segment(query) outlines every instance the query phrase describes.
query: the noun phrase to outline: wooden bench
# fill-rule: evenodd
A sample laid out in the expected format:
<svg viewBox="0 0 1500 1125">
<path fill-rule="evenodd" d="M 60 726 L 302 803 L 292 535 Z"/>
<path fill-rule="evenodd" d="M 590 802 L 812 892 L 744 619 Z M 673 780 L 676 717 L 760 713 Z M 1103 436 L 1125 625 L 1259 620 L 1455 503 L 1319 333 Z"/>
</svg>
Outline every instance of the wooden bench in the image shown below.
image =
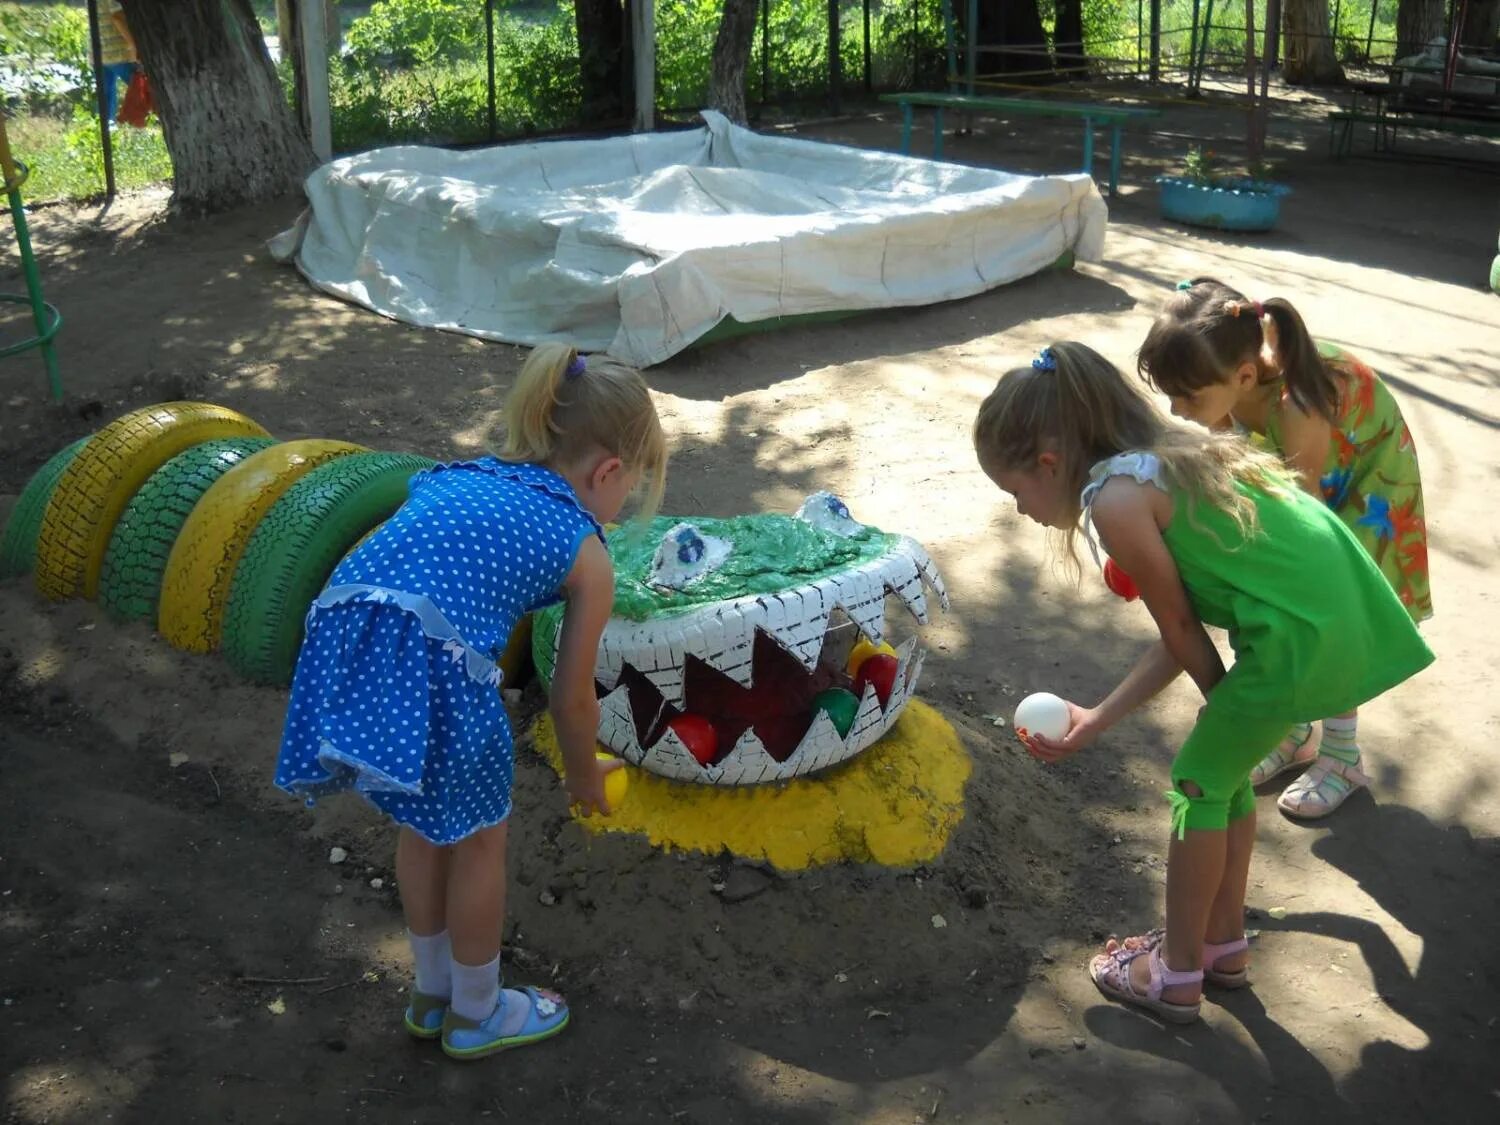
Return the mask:
<svg viewBox="0 0 1500 1125">
<path fill-rule="evenodd" d="M 1376 127 L 1375 151 L 1386 151 L 1386 133 L 1402 126 L 1455 135 L 1500 138 L 1500 119 L 1482 119 L 1425 114 L 1378 106 L 1374 111 L 1348 110 L 1334 110 L 1329 112 L 1331 154 L 1337 159 L 1348 155 L 1352 148 L 1352 132 L 1356 124 L 1367 123 Z"/>
<path fill-rule="evenodd" d="M 1160 115 L 1157 109 L 1029 98 L 938 93 L 918 93 L 905 92 L 881 95 L 880 100 L 901 105 L 903 116 L 901 153 L 910 155 L 914 107 L 935 109 L 933 159 L 942 159 L 943 113 L 949 109 L 970 112 L 987 112 L 1002 116 L 1009 115 L 1081 118 L 1083 126 L 1083 173 L 1093 175 L 1095 123 L 1111 127 L 1111 150 L 1108 188 L 1111 196 L 1117 195 L 1122 128 L 1125 124 Z"/>
</svg>

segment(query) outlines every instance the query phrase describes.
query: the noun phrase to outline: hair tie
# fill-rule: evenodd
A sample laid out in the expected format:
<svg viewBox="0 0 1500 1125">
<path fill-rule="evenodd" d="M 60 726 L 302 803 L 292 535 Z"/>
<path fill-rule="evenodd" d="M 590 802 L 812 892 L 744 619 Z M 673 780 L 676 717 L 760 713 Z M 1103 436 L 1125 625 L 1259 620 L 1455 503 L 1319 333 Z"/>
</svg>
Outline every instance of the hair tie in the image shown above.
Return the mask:
<svg viewBox="0 0 1500 1125">
<path fill-rule="evenodd" d="M 583 375 L 586 370 L 586 361 L 584 356 L 580 354 L 576 354 L 574 358 L 570 361 L 565 371 L 565 378 L 574 379 Z"/>
<path fill-rule="evenodd" d="M 1032 367 L 1037 370 L 1051 372 L 1055 372 L 1057 368 L 1057 359 L 1052 347 L 1048 346 L 1042 349 L 1032 361 Z"/>
<path fill-rule="evenodd" d="M 1177 283 L 1175 287 L 1177 291 L 1187 291 L 1194 287 L 1194 281 L 1190 280 L 1182 280 Z"/>
<path fill-rule="evenodd" d="M 1262 319 L 1266 316 L 1263 303 L 1257 300 L 1251 303 L 1258 319 Z"/>
</svg>

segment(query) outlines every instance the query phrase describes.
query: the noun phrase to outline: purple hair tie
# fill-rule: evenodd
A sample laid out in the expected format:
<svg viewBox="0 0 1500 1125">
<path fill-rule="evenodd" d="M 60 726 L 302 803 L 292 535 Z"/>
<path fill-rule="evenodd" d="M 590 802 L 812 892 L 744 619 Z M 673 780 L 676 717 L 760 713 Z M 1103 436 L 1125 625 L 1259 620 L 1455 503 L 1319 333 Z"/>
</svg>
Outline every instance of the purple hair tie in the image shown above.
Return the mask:
<svg viewBox="0 0 1500 1125">
<path fill-rule="evenodd" d="M 586 372 L 586 361 L 584 355 L 578 354 L 570 361 L 565 371 L 565 377 L 571 379 L 580 377 Z"/>
</svg>

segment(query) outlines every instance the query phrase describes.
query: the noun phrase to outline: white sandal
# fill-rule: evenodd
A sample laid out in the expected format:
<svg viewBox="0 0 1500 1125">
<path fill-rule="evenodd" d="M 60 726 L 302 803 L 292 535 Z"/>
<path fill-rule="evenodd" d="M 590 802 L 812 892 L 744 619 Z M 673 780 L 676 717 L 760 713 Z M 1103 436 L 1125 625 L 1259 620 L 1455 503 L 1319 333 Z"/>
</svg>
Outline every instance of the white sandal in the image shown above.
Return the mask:
<svg viewBox="0 0 1500 1125">
<path fill-rule="evenodd" d="M 1278 799 L 1278 807 L 1292 816 L 1304 819 L 1319 819 L 1327 816 L 1336 810 L 1357 790 L 1369 786 L 1371 780 L 1356 767 L 1325 755 L 1320 755 L 1307 771 L 1288 786 Z"/>
<path fill-rule="evenodd" d="M 1114 952 L 1095 956 L 1089 964 L 1090 977 L 1103 995 L 1110 999 L 1149 1011 L 1169 1023 L 1190 1025 L 1200 1017 L 1201 997 L 1190 1004 L 1169 1003 L 1160 998 L 1165 987 L 1203 983 L 1204 973 L 1201 968 L 1189 971 L 1173 971 L 1162 963 L 1160 946 L 1149 948 L 1118 948 Z M 1140 956 L 1147 956 L 1150 976 L 1146 992 L 1137 992 L 1130 978 L 1129 965 Z"/>
<path fill-rule="evenodd" d="M 1313 738 L 1313 727 L 1309 723 L 1306 735 L 1299 741 L 1290 733 L 1252 769 L 1250 776 L 1251 788 L 1257 788 L 1285 773 L 1303 767 L 1317 757 L 1317 749 L 1307 750 Z M 1286 748 L 1290 742 L 1291 748 Z"/>
</svg>

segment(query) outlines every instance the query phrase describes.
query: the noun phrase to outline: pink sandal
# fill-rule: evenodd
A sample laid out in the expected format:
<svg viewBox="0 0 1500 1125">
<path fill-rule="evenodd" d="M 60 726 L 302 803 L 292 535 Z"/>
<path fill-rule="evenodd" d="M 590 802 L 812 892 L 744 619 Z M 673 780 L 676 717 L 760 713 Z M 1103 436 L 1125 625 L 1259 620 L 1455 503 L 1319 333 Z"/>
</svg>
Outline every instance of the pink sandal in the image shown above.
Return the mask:
<svg viewBox="0 0 1500 1125">
<path fill-rule="evenodd" d="M 1107 998 L 1146 1010 L 1171 1023 L 1188 1024 L 1196 1021 L 1200 1016 L 1201 999 L 1189 1004 L 1170 1003 L 1160 998 L 1164 988 L 1181 985 L 1200 984 L 1204 979 L 1204 970 L 1178 971 L 1167 968 L 1161 961 L 1161 950 L 1159 946 L 1147 950 L 1119 948 L 1115 952 L 1094 956 L 1089 967 L 1089 973 L 1097 988 Z M 1140 956 L 1148 957 L 1150 979 L 1145 993 L 1137 992 L 1130 979 L 1129 965 Z"/>
<path fill-rule="evenodd" d="M 1248 951 L 1248 937 L 1242 936 L 1225 943 L 1204 943 L 1202 967 L 1205 981 L 1218 987 L 1231 990 L 1246 987 L 1249 979 L 1248 966 L 1229 971 L 1219 971 L 1215 967 L 1219 961 L 1232 955 Z M 1165 938 L 1165 929 L 1158 927 L 1142 935 L 1128 937 L 1117 943 L 1118 949 L 1151 951 L 1161 946 Z"/>
</svg>

